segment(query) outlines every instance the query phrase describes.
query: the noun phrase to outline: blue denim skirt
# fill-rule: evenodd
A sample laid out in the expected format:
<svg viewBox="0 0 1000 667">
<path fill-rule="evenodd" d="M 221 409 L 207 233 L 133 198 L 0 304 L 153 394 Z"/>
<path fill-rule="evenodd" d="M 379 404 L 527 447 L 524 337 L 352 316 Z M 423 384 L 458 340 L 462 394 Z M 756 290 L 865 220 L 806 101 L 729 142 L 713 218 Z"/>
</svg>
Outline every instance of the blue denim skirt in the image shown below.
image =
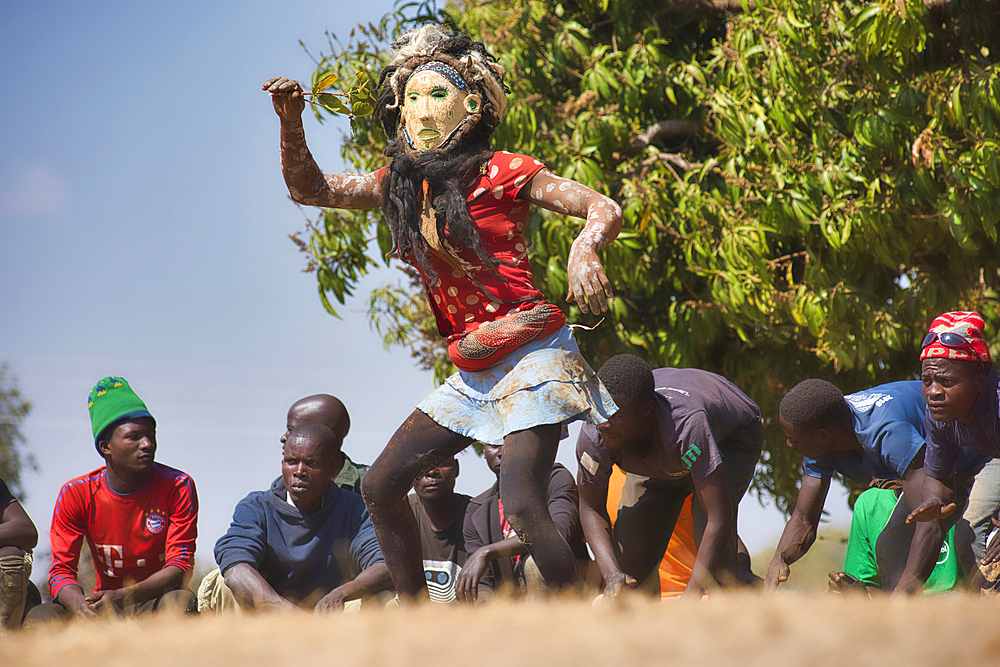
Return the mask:
<svg viewBox="0 0 1000 667">
<path fill-rule="evenodd" d="M 607 390 L 580 353 L 571 329 L 567 326 L 546 337 L 524 345 L 501 359 L 493 367 L 477 372 L 458 371 L 416 407 L 439 425 L 480 442 L 497 445 L 502 444 L 506 435 L 540 425 L 563 424 L 563 438 L 567 435 L 566 425 L 572 421 L 583 420 L 596 425 L 604 423 L 618 409 Z"/>
</svg>

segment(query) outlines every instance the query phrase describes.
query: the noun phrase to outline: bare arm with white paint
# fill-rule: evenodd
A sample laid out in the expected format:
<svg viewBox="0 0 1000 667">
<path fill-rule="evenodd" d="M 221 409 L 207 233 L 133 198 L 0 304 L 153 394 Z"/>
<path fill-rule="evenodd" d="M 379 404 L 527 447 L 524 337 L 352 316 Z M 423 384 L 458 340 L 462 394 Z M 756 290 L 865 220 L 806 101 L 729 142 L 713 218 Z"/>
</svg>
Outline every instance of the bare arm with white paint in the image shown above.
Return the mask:
<svg viewBox="0 0 1000 667">
<path fill-rule="evenodd" d="M 329 208 L 366 209 L 380 207 L 380 196 L 376 172 L 363 175 L 341 174 L 323 174 L 307 147 L 301 116 L 305 106 L 302 88 L 296 81 L 280 77 L 273 77 L 263 84 L 262 88 L 270 94 L 276 112 L 281 120 L 281 153 L 282 171 L 292 199 L 300 204 Z"/>
<path fill-rule="evenodd" d="M 545 168 L 537 173 L 522 191 L 527 201 L 552 211 L 586 219 L 586 224 L 572 245 L 568 260 L 568 290 L 567 301 L 577 301 L 582 312 L 604 313 L 607 309 L 607 301 L 614 294 L 596 252 L 616 238 L 622 227 L 622 211 L 619 205 L 611 199 L 577 182 L 556 176 Z"/>
</svg>

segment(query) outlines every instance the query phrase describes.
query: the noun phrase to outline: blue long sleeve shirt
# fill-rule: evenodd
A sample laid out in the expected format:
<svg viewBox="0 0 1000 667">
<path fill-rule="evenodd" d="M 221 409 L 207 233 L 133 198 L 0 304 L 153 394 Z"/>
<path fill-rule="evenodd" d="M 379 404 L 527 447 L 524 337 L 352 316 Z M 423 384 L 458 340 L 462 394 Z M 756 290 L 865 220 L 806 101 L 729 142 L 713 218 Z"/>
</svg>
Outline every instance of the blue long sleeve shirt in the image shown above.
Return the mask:
<svg viewBox="0 0 1000 667">
<path fill-rule="evenodd" d="M 283 480 L 279 476 L 268 491 L 252 492 L 237 505 L 230 528 L 215 544 L 214 555 L 222 573 L 238 563 L 246 563 L 257 570 L 279 595 L 305 608 L 310 607 L 320 598 L 369 567 L 384 560 L 362 497 L 331 482 L 325 493 L 320 508 L 311 514 L 304 514 L 289 502 Z"/>
</svg>

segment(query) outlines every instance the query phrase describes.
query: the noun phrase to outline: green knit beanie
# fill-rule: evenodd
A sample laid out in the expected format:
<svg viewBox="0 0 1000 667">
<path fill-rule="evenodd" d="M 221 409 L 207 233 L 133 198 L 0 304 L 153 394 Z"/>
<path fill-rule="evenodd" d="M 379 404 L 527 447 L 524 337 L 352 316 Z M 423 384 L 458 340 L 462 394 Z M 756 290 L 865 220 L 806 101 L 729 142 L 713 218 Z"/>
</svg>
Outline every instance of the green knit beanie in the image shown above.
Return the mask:
<svg viewBox="0 0 1000 667">
<path fill-rule="evenodd" d="M 111 376 L 100 380 L 90 392 L 88 406 L 91 418 L 95 447 L 106 430 L 122 421 L 144 417 L 152 418 L 145 404 L 135 393 L 124 378 Z"/>
</svg>

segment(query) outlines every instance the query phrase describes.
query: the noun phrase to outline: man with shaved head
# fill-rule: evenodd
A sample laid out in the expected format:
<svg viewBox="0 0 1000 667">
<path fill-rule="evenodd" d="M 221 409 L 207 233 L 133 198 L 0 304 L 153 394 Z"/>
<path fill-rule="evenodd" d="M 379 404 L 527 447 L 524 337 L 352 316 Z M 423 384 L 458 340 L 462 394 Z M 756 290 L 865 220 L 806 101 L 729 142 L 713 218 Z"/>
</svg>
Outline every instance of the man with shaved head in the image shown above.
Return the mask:
<svg viewBox="0 0 1000 667">
<path fill-rule="evenodd" d="M 326 394 L 317 394 L 299 400 L 292 405 L 287 414 L 286 431 L 280 442 L 285 443 L 289 433 L 302 422 L 314 422 L 322 424 L 334 432 L 338 440 L 336 455 L 339 461 L 335 466 L 336 473 L 333 481 L 340 487 L 361 494 L 361 482 L 369 466 L 355 463 L 341 450 L 342 444 L 350 428 L 350 417 L 344 404 L 336 397 Z"/>
</svg>

